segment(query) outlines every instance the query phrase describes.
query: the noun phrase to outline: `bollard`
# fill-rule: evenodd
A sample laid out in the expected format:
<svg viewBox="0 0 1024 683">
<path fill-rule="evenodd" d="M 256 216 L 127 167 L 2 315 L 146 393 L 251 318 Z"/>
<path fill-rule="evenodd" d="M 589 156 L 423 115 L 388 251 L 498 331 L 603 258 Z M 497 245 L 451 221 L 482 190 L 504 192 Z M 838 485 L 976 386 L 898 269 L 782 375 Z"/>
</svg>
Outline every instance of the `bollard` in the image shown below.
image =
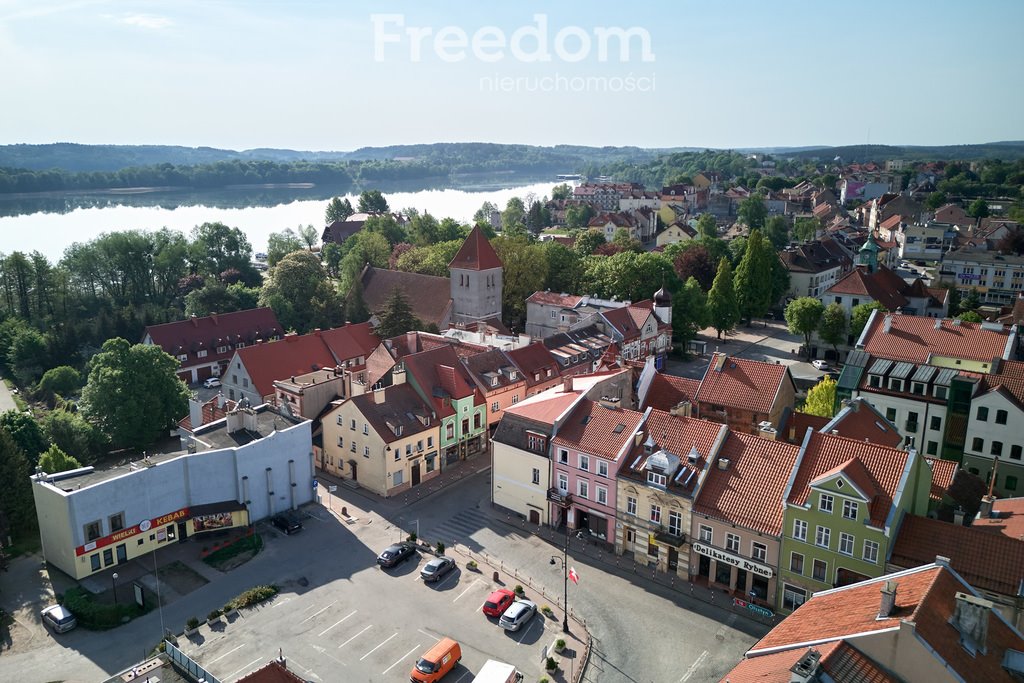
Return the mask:
<svg viewBox="0 0 1024 683">
<path fill-rule="evenodd" d="M 498 582 L 499 580 L 499 573 L 498 571 L 494 571 L 493 574 L 493 580 L 494 582 Z"/>
<path fill-rule="evenodd" d="M 349 516 L 347 510 L 347 506 L 343 506 L 341 512 L 342 516 L 347 517 Z"/>
</svg>

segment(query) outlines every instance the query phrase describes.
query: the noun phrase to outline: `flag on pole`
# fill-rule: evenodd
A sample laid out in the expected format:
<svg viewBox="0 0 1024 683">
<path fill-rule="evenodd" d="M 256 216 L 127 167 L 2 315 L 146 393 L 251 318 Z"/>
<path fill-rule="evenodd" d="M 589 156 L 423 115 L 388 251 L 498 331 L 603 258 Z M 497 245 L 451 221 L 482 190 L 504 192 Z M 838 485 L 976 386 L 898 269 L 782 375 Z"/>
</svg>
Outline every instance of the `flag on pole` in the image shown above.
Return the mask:
<svg viewBox="0 0 1024 683">
<path fill-rule="evenodd" d="M 574 568 L 575 567 L 570 567 L 568 575 L 569 578 L 573 583 L 578 585 L 579 578 L 577 573 Z"/>
</svg>

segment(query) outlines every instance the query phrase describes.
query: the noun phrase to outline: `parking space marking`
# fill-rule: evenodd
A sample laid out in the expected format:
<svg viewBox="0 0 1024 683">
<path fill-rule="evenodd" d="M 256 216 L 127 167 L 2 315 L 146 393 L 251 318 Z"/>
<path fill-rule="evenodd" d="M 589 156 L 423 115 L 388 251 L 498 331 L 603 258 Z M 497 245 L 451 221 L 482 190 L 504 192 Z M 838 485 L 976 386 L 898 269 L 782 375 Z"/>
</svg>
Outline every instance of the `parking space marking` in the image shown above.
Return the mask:
<svg viewBox="0 0 1024 683">
<path fill-rule="evenodd" d="M 465 590 L 452 600 L 453 603 L 457 601 L 473 588 L 477 583 L 480 579 L 475 579 L 474 582 L 469 585 Z"/>
<path fill-rule="evenodd" d="M 471 673 L 471 672 L 467 670 L 464 674 L 457 679 L 456 679 L 455 683 L 461 683 L 461 682 L 465 677 Z"/>
<path fill-rule="evenodd" d="M 540 622 L 535 618 L 531 618 L 531 622 L 529 628 L 525 629 L 526 630 L 521 629 L 521 632 L 516 639 L 517 643 L 521 644 L 527 633 L 528 633 Z"/>
<path fill-rule="evenodd" d="M 704 650 L 687 670 L 678 683 L 683 683 L 689 680 L 703 663 L 709 654 L 709 650 Z"/>
<path fill-rule="evenodd" d="M 353 610 L 351 613 L 344 617 L 340 620 L 336 622 L 323 631 L 318 634 L 318 638 L 322 636 L 352 616 L 357 613 L 358 610 Z"/>
<path fill-rule="evenodd" d="M 309 675 L 318 680 L 322 680 L 317 674 L 307 667 L 304 666 L 297 662 L 293 657 L 288 657 L 288 663 L 297 666 L 304 671 Z"/>
<path fill-rule="evenodd" d="M 419 643 L 408 652 L 386 669 L 382 673 L 383 676 L 388 673 L 392 669 L 420 648 Z"/>
<path fill-rule="evenodd" d="M 299 623 L 304 623 L 317 616 L 328 609 L 338 601 L 335 600 L 326 606 L 311 615 Z"/>
<path fill-rule="evenodd" d="M 275 608 L 292 600 L 290 596 L 279 601 L 275 601 L 271 608 Z"/>
<path fill-rule="evenodd" d="M 350 638 L 340 645 L 338 646 L 338 650 L 343 647 L 356 638 L 364 633 L 372 627 L 372 625 L 368 625 L 361 631 Z"/>
<path fill-rule="evenodd" d="M 437 585 L 438 590 L 439 589 L 443 586 L 451 579 L 456 577 L 457 573 L 458 572 L 452 571 L 450 571 L 448 577 L 444 579 L 441 583 Z"/>
<path fill-rule="evenodd" d="M 339 660 L 329 653 L 327 652 L 325 648 L 316 645 L 312 645 L 313 649 L 321 654 L 326 656 L 331 659 L 338 664 L 344 666 L 348 665 Z"/>
<path fill-rule="evenodd" d="M 245 665 L 236 671 L 224 677 L 224 680 L 231 680 L 235 678 L 238 674 L 249 671 L 251 667 L 263 661 L 262 656 Z"/>
<path fill-rule="evenodd" d="M 424 631 L 421 629 L 417 629 L 418 632 L 426 636 L 435 640 L 435 642 L 439 640 L 440 640 L 440 638 L 433 634 L 428 633 Z"/>
<path fill-rule="evenodd" d="M 361 657 L 359 661 L 363 661 L 367 657 L 399 634 L 396 631 L 394 634 L 380 643 Z"/>
<path fill-rule="evenodd" d="M 230 654 L 240 649 L 246 645 L 242 644 L 208 662 L 208 664 L 212 664 L 216 662 Z"/>
</svg>

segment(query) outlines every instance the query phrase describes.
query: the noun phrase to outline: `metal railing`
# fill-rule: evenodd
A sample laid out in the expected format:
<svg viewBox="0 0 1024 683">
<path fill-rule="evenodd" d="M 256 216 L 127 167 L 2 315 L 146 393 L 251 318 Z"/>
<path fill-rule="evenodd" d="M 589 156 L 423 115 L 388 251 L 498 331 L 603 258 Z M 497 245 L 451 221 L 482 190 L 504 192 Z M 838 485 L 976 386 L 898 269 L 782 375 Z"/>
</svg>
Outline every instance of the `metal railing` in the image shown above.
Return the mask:
<svg viewBox="0 0 1024 683">
<path fill-rule="evenodd" d="M 168 639 L 164 641 L 165 650 L 173 665 L 180 673 L 187 676 L 194 681 L 204 681 L 207 683 L 221 683 L 221 681 L 206 670 L 182 651 Z"/>
</svg>

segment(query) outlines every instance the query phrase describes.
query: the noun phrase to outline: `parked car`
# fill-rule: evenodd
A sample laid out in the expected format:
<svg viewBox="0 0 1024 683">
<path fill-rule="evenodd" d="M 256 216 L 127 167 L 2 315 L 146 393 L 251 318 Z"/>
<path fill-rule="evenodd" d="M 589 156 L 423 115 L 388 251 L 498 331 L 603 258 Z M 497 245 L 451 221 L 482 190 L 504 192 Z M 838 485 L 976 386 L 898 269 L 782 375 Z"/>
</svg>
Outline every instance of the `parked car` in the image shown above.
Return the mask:
<svg viewBox="0 0 1024 683">
<path fill-rule="evenodd" d="M 440 640 L 424 653 L 417 661 L 410 673 L 410 682 L 415 683 L 434 683 L 440 680 L 456 666 L 461 660 L 461 648 L 459 643 L 450 638 L 445 637 Z"/>
<path fill-rule="evenodd" d="M 393 544 L 380 553 L 377 559 L 377 563 L 382 567 L 388 568 L 393 567 L 403 561 L 415 555 L 415 547 L 410 543 L 402 542 Z"/>
<path fill-rule="evenodd" d="M 75 616 L 64 606 L 58 604 L 46 608 L 42 610 L 41 615 L 43 622 L 51 628 L 57 633 L 64 633 L 76 627 L 77 623 Z"/>
<path fill-rule="evenodd" d="M 527 623 L 536 614 L 537 608 L 536 604 L 529 600 L 515 600 L 505 611 L 499 620 L 499 624 L 504 630 L 517 631 L 523 625 Z"/>
<path fill-rule="evenodd" d="M 483 605 L 482 610 L 485 615 L 492 617 L 501 617 L 504 612 L 513 602 L 515 598 L 515 594 L 510 590 L 506 589 L 498 589 L 491 593 Z"/>
<path fill-rule="evenodd" d="M 827 361 L 821 360 L 813 360 L 811 364 L 815 368 L 819 370 L 825 371 L 829 370 L 829 365 Z"/>
<path fill-rule="evenodd" d="M 431 560 L 420 570 L 421 577 L 424 582 L 433 582 L 438 580 L 443 576 L 455 568 L 455 564 L 454 560 L 448 557 L 442 556 Z"/>
<path fill-rule="evenodd" d="M 274 516 L 271 521 L 273 525 L 288 535 L 295 533 L 301 530 L 303 525 L 300 517 L 294 511 L 286 511 Z"/>
<path fill-rule="evenodd" d="M 220 379 L 216 377 L 211 377 L 204 381 L 203 386 L 208 389 L 221 387 L 222 383 Z"/>
</svg>

